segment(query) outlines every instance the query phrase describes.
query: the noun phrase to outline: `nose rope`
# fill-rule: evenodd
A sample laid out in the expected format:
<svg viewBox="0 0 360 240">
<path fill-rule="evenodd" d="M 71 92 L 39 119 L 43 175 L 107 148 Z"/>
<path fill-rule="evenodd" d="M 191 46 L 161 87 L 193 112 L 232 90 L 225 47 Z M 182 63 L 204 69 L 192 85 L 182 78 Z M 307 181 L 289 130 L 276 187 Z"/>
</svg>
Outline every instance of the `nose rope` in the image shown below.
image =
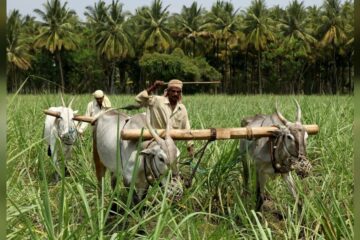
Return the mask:
<svg viewBox="0 0 360 240">
<path fill-rule="evenodd" d="M 147 157 L 145 157 L 144 160 L 144 172 L 145 178 L 149 185 L 153 185 L 155 179 L 157 179 L 156 175 L 154 173 L 152 167 L 151 169 L 151 164 L 149 167 L 148 164 Z M 147 168 L 149 170 L 149 174 L 147 170 Z"/>
<path fill-rule="evenodd" d="M 69 127 L 69 128 L 68 132 L 64 134 L 61 138 L 64 143 L 64 144 L 69 145 L 73 145 L 76 139 L 77 133 L 76 128 L 72 127 Z"/>
<path fill-rule="evenodd" d="M 276 152 L 278 152 L 280 147 L 280 138 L 283 137 L 281 138 L 287 137 L 283 134 L 275 138 L 270 138 L 270 145 L 269 143 L 270 150 L 271 162 L 276 173 L 283 173 L 288 172 L 292 170 L 291 167 L 294 163 L 293 158 L 297 159 L 301 161 L 307 161 L 307 160 L 306 156 L 300 153 L 299 154 L 299 149 L 297 149 L 298 154 L 297 155 L 293 154 L 290 152 L 285 140 L 283 138 L 283 148 L 285 152 L 290 158 L 285 158 L 290 160 L 290 166 L 287 166 L 284 164 L 284 160 L 282 161 L 278 160 L 276 156 Z M 277 165 L 281 164 L 280 165 L 280 166 Z"/>
</svg>

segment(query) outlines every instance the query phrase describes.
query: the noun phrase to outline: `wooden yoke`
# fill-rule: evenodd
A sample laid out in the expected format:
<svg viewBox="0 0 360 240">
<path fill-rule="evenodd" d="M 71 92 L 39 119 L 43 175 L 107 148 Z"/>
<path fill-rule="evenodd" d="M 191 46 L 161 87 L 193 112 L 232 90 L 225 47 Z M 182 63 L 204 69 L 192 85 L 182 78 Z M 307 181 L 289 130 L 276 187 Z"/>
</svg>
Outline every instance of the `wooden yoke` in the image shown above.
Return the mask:
<svg viewBox="0 0 360 240">
<path fill-rule="evenodd" d="M 85 116 L 75 115 L 73 118 L 73 120 L 75 120 L 83 122 L 93 123 L 94 118 L 92 117 Z"/>
<path fill-rule="evenodd" d="M 256 127 L 248 128 L 244 127 L 242 128 L 215 128 L 216 132 L 216 140 L 235 139 L 254 137 L 254 138 L 263 137 L 267 137 L 272 135 L 271 131 L 278 129 L 277 127 Z M 207 140 L 211 139 L 212 134 L 210 129 L 193 129 L 189 130 L 181 129 L 171 129 L 170 134 L 171 138 L 175 140 Z M 125 129 L 121 131 L 121 138 L 124 140 L 136 140 L 140 137 L 141 129 Z M 319 129 L 318 125 L 314 124 L 312 125 L 303 125 L 309 135 L 313 135 L 318 133 Z M 153 138 L 148 130 L 144 130 L 143 135 L 143 139 L 146 140 Z M 161 137 L 165 129 L 157 129 L 157 131 Z"/>
<path fill-rule="evenodd" d="M 216 140 L 234 139 L 247 138 L 251 138 L 266 137 L 271 136 L 271 132 L 279 128 L 268 126 L 266 127 L 259 127 L 227 128 L 199 129 L 192 129 L 188 130 L 182 129 L 174 129 L 170 130 L 170 135 L 172 139 L 177 140 L 206 140 L 213 139 L 214 133 L 213 135 L 212 131 L 216 131 Z M 135 140 L 140 139 L 141 129 L 125 129 L 121 131 L 121 138 L 124 140 Z M 310 125 L 303 125 L 308 134 L 311 135 L 317 134 L 319 131 L 319 126 L 315 124 Z M 93 125 L 94 118 L 86 116 L 75 115 L 73 119 L 74 120 L 92 123 Z M 151 133 L 147 130 L 144 130 L 143 135 L 143 139 L 146 140 L 152 139 Z M 162 137 L 164 136 L 165 129 L 156 129 L 157 133 Z M 44 112 L 48 114 L 46 109 Z"/>
</svg>

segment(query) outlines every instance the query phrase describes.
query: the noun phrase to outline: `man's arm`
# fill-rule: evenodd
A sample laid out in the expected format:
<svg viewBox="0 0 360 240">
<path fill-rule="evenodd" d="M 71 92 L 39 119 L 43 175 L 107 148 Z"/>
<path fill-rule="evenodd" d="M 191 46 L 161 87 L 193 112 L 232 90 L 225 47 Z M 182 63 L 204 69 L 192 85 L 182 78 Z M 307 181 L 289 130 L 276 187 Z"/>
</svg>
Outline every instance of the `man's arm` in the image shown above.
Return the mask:
<svg viewBox="0 0 360 240">
<path fill-rule="evenodd" d="M 151 105 L 152 93 L 155 89 L 164 84 L 164 82 L 162 81 L 156 80 L 153 85 L 152 85 L 145 90 L 139 93 L 135 98 L 136 102 L 137 102 L 142 106 L 146 106 Z"/>
<path fill-rule="evenodd" d="M 164 82 L 159 80 L 157 80 L 152 84 L 154 85 L 152 85 L 146 89 L 147 92 L 150 96 L 154 90 L 160 86 L 164 85 Z"/>
</svg>

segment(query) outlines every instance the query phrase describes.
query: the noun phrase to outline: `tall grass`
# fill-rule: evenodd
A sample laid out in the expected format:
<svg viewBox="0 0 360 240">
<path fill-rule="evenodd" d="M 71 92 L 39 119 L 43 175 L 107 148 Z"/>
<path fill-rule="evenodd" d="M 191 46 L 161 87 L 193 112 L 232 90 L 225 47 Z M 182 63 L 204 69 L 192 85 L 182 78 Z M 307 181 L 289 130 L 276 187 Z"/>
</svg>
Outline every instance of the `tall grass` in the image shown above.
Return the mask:
<svg viewBox="0 0 360 240">
<path fill-rule="evenodd" d="M 227 239 L 353 239 L 353 139 L 352 130 L 354 105 L 350 96 L 295 96 L 302 108 L 304 124 L 317 123 L 320 127 L 319 134 L 310 136 L 308 142 L 308 158 L 313 165 L 313 171 L 308 178 L 301 179 L 294 176 L 299 192 L 304 200 L 303 212 L 298 214 L 295 203 L 282 180 L 277 178 L 267 184 L 267 190 L 272 200 L 268 202 L 263 212 L 256 213 L 253 209 L 255 205 L 254 191 L 245 192 L 243 188 L 242 166 L 236 159 L 239 140 L 216 141 L 209 144 L 191 187 L 185 190 L 184 196 L 178 203 L 172 204 L 165 196 L 166 191 L 158 186 L 150 188 L 145 199 L 137 205 L 130 204 L 132 188 L 128 192 L 120 179 L 114 193 L 110 186 L 110 174 L 106 174 L 102 190 L 99 195 L 92 159 L 91 129 L 88 129 L 83 138 L 75 143 L 72 159 L 66 163 L 71 175 L 56 184 L 52 181 L 54 167 L 47 155 L 46 147 L 42 140 L 44 116 L 42 110 L 52 106 L 62 105 L 58 95 L 8 95 L 11 104 L 7 110 L 7 224 L 7 239 Z M 291 100 L 292 96 L 224 96 L 195 95 L 183 97 L 189 113 L 192 128 L 229 127 L 239 127 L 242 117 L 259 113 L 272 113 L 276 99 L 283 114 L 290 120 L 295 119 L 295 106 Z M 134 96 L 109 96 L 114 106 L 121 106 L 132 103 Z M 84 114 L 89 96 L 78 95 L 72 106 Z M 183 176 L 188 177 L 195 163 L 180 166 Z M 185 142 L 178 142 L 181 152 L 180 159 L 187 159 Z M 120 214 L 110 215 L 111 203 L 116 204 L 120 210 Z M 195 141 L 195 147 L 200 148 L 206 141 Z M 66 94 L 65 101 L 69 101 L 71 96 Z M 278 218 L 279 212 L 284 218 Z"/>
</svg>

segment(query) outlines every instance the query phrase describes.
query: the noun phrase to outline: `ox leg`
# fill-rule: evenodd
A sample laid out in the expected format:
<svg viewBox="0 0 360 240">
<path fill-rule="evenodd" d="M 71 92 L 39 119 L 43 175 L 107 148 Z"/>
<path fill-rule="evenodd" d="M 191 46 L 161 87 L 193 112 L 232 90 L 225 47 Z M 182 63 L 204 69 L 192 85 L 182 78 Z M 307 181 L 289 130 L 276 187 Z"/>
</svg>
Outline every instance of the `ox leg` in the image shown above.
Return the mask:
<svg viewBox="0 0 360 240">
<path fill-rule="evenodd" d="M 266 180 L 266 175 L 257 171 L 256 172 L 256 211 L 260 211 L 264 201 L 265 186 Z"/>
<path fill-rule="evenodd" d="M 241 160 L 243 168 L 243 174 L 244 186 L 244 190 L 246 194 L 250 193 L 249 188 L 249 170 L 250 172 L 248 161 L 248 157 L 246 155 L 242 155 L 241 158 Z"/>
<path fill-rule="evenodd" d="M 64 176 L 70 176 L 70 173 L 67 167 L 67 160 L 68 162 L 71 158 L 72 152 L 72 146 L 65 146 L 65 155 L 64 168 L 65 172 Z"/>
<path fill-rule="evenodd" d="M 56 143 L 55 141 L 52 145 L 51 143 L 50 150 L 52 154 L 52 159 L 55 169 L 55 171 L 53 175 L 53 180 L 56 184 L 60 179 L 60 177 L 58 173 L 59 169 L 59 165 L 57 159 L 57 152 L 55 148 L 56 144 Z"/>
<path fill-rule="evenodd" d="M 302 209 L 302 202 L 299 198 L 299 196 L 296 190 L 296 188 L 294 180 L 290 172 L 286 174 L 282 174 L 282 177 L 287 184 L 288 189 L 292 194 L 293 198 L 294 196 L 295 201 L 297 201 L 298 205 L 298 212 L 301 213 Z"/>
<path fill-rule="evenodd" d="M 97 144 L 94 136 L 93 143 L 93 158 L 95 166 L 96 175 L 98 182 L 99 190 L 101 190 L 101 183 L 102 179 L 105 175 L 106 169 L 104 165 L 102 163 L 100 159 L 100 157 L 97 150 Z"/>
<path fill-rule="evenodd" d="M 125 212 L 122 208 L 121 209 L 117 203 L 113 201 L 111 204 L 111 208 L 110 215 L 112 216 L 118 214 L 124 214 Z M 117 184 L 118 177 L 117 179 L 116 173 L 112 172 L 111 173 L 111 187 L 114 192 Z M 118 198 L 116 197 L 115 197 L 116 199 Z"/>
</svg>

